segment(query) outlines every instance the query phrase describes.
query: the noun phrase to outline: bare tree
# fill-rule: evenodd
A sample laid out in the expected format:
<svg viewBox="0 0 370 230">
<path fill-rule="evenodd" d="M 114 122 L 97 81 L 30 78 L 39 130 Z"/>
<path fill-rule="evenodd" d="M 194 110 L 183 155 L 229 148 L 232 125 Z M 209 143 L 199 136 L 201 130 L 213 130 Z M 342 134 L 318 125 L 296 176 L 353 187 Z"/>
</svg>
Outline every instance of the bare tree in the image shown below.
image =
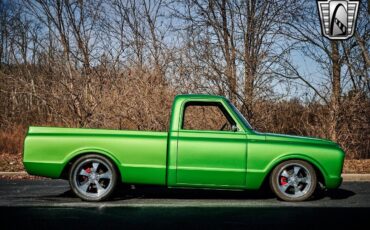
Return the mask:
<svg viewBox="0 0 370 230">
<path fill-rule="evenodd" d="M 188 1 L 181 7 L 172 7 L 174 14 L 180 19 L 184 21 L 186 33 L 188 40 L 186 47 L 194 50 L 190 53 L 194 65 L 199 65 L 199 67 L 194 66 L 193 72 L 203 68 L 202 74 L 216 86 L 217 93 L 227 95 L 232 101 L 241 105 L 242 111 L 246 112 L 249 119 L 253 119 L 253 111 L 254 101 L 266 93 L 266 88 L 273 80 L 272 70 L 275 64 L 288 54 L 290 47 L 286 44 L 282 44 L 283 39 L 280 35 L 279 30 L 286 17 L 294 11 L 295 4 L 288 4 L 288 1 L 221 1 L 212 0 L 208 1 Z M 241 82 L 244 87 L 237 87 Z"/>
<path fill-rule="evenodd" d="M 282 76 L 290 80 L 296 80 L 312 90 L 314 97 L 318 97 L 320 103 L 327 105 L 328 113 L 322 119 L 322 129 L 326 131 L 325 136 L 335 141 L 339 142 L 349 151 L 354 147 L 349 139 L 355 140 L 358 133 L 362 133 L 364 129 L 368 126 L 368 121 L 361 122 L 359 126 L 349 134 L 347 127 L 349 123 L 354 121 L 347 120 L 349 116 L 349 111 L 359 114 L 363 114 L 364 108 L 356 107 L 355 104 L 350 109 L 348 100 L 353 100 L 352 103 L 357 103 L 357 98 L 362 98 L 366 101 L 366 97 L 360 96 L 367 90 L 363 87 L 368 83 L 368 68 L 366 62 L 366 52 L 364 47 L 368 46 L 368 40 L 361 39 L 368 39 L 367 33 L 368 21 L 367 13 L 362 9 L 359 14 L 358 33 L 363 33 L 360 40 L 358 35 L 346 41 L 330 41 L 322 36 L 315 3 L 308 2 L 303 4 L 301 9 L 297 11 L 291 21 L 287 21 L 283 31 L 289 39 L 297 41 L 297 50 L 320 67 L 321 80 L 314 82 L 312 78 L 300 71 L 298 66 L 291 62 L 291 60 L 287 60 L 283 66 L 288 71 Z"/>
</svg>

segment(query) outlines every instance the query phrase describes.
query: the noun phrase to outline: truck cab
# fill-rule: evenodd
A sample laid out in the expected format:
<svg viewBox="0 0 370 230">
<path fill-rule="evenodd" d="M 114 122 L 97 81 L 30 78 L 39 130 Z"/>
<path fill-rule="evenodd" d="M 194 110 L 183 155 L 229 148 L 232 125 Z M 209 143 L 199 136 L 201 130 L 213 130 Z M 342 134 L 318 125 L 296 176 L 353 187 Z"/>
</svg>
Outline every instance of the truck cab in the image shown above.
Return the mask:
<svg viewBox="0 0 370 230">
<path fill-rule="evenodd" d="M 175 186 L 226 187 L 240 188 L 244 188 L 246 181 L 247 157 L 247 134 L 252 132 L 248 123 L 239 117 L 235 108 L 228 100 L 223 97 L 218 96 L 196 95 L 180 95 L 175 98 L 172 111 L 170 127 L 168 137 L 169 148 L 168 149 L 168 186 Z"/>
</svg>

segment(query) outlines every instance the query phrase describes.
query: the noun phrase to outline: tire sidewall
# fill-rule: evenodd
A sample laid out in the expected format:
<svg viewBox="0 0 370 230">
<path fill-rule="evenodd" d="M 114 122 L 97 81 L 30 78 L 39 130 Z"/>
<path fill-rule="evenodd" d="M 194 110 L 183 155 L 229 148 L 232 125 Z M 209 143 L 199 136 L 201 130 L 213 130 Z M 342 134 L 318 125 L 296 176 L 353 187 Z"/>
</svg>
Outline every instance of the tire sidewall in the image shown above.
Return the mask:
<svg viewBox="0 0 370 230">
<path fill-rule="evenodd" d="M 69 183 L 72 190 L 77 196 L 83 200 L 88 201 L 102 201 L 108 199 L 112 194 L 117 184 L 117 171 L 115 165 L 108 159 L 100 155 L 94 154 L 90 154 L 82 156 L 75 161 L 70 168 L 69 173 Z M 95 160 L 93 159 L 97 159 L 107 164 L 112 173 L 112 178 L 110 182 L 111 183 L 112 183 L 110 188 L 108 192 L 106 192 L 103 196 L 97 197 L 89 197 L 83 194 L 77 189 L 74 181 L 75 179 L 73 175 L 74 175 L 75 170 L 77 170 L 77 166 L 82 162 L 86 160 Z"/>
<path fill-rule="evenodd" d="M 310 199 L 316 190 L 317 182 L 317 178 L 315 170 L 312 165 L 306 162 L 307 161 L 297 160 L 290 160 L 283 162 L 276 166 L 271 174 L 270 179 L 269 177 L 270 186 L 271 190 L 275 193 L 278 198 L 285 201 L 294 202 L 304 201 Z M 307 193 L 300 197 L 290 197 L 281 192 L 279 188 L 277 182 L 276 178 L 280 176 L 277 174 L 281 171 L 280 170 L 288 164 L 292 164 L 301 165 L 305 167 L 307 169 L 311 176 L 311 186 Z"/>
</svg>

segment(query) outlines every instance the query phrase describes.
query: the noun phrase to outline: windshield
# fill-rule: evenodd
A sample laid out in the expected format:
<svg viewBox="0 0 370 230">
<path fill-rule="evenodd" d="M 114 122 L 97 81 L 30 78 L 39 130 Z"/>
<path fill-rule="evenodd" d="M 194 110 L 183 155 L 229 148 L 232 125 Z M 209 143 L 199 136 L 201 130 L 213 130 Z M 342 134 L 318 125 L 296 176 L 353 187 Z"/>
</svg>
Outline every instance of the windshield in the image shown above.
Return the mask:
<svg viewBox="0 0 370 230">
<path fill-rule="evenodd" d="M 229 100 L 228 103 L 232 109 L 237 115 L 243 124 L 249 129 L 253 130 L 252 126 L 249 123 L 239 110 L 238 110 Z"/>
</svg>

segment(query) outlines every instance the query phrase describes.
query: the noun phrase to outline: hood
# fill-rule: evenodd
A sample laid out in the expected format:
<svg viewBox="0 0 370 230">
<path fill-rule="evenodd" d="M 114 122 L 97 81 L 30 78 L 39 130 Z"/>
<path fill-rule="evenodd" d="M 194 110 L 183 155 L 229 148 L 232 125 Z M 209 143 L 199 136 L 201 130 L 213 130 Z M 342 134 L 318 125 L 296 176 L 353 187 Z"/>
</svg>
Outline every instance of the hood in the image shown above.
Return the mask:
<svg viewBox="0 0 370 230">
<path fill-rule="evenodd" d="M 277 134 L 269 133 L 265 133 L 266 140 L 269 141 L 278 141 L 295 143 L 299 143 L 316 144 L 327 145 L 338 146 L 335 142 L 325 139 L 315 138 L 311 137 L 297 136 L 291 135 Z"/>
</svg>

